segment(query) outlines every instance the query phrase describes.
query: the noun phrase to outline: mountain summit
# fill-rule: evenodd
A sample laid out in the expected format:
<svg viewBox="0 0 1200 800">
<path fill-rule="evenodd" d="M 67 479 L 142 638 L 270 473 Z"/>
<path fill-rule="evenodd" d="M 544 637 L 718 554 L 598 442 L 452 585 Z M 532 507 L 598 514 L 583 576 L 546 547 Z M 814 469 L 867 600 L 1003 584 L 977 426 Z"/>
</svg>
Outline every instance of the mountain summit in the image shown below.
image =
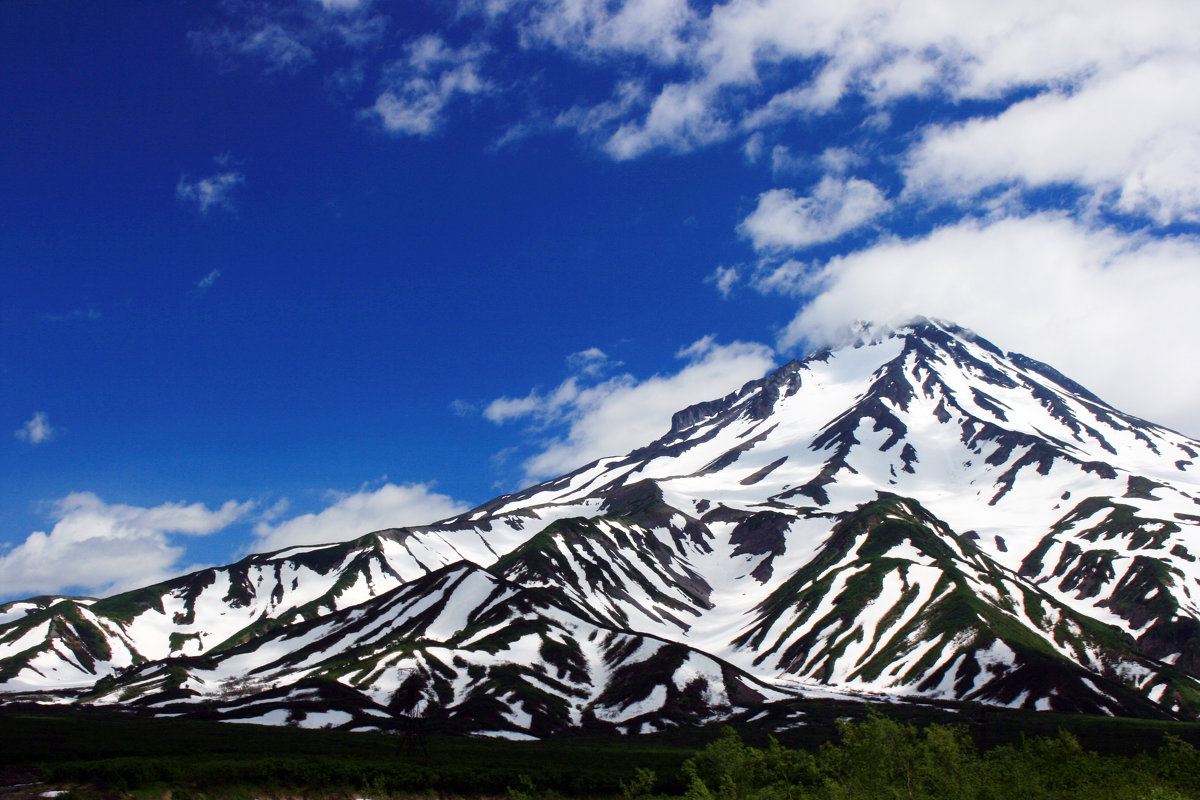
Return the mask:
<svg viewBox="0 0 1200 800">
<path fill-rule="evenodd" d="M 759 717 L 786 720 L 792 699 L 817 695 L 857 698 L 920 697 L 1037 709 L 1191 718 L 1200 713 L 1200 612 L 1191 587 L 1199 592 L 1200 442 L 1119 411 L 1046 364 L 1002 349 L 958 326 L 923 319 L 794 361 L 725 397 L 681 409 L 665 436 L 623 456 L 610 457 L 431 526 L 379 531 L 335 545 L 290 548 L 101 600 L 40 597 L 0 607 L 0 685 L 10 696 L 53 702 L 123 705 L 150 713 L 215 715 L 225 719 L 361 728 L 388 727 L 395 716 L 416 713 L 454 729 L 514 737 L 547 735 L 570 727 L 611 727 L 632 733 L 717 719 Z"/>
</svg>

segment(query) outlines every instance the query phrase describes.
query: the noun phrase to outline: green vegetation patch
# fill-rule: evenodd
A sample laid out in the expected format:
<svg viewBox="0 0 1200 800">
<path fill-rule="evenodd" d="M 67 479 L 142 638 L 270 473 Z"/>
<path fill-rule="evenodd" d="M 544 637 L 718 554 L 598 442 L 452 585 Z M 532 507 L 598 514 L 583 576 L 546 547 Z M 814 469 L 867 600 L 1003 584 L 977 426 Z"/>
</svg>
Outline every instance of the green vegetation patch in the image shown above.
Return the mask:
<svg viewBox="0 0 1200 800">
<path fill-rule="evenodd" d="M 385 800 L 423 796 L 556 800 L 560 798 L 683 798 L 690 800 L 878 800 L 882 798 L 923 798 L 927 800 L 1097 800 L 1177 800 L 1200 797 L 1200 731 L 1193 725 L 977 708 L 954 714 L 922 704 L 889 706 L 878 712 L 861 705 L 827 701 L 804 706 L 813 722 L 773 737 L 748 725 L 736 729 L 689 728 L 662 734 L 629 737 L 575 733 L 542 741 L 520 742 L 433 734 L 416 739 L 380 734 L 86 715 L 57 717 L 14 715 L 0 716 L 0 767 L 35 766 L 50 786 L 70 787 L 78 800 L 120 797 L 142 800 L 169 796 L 177 800 L 248 800 L 255 797 L 300 797 L 334 800 L 357 797 Z"/>
</svg>

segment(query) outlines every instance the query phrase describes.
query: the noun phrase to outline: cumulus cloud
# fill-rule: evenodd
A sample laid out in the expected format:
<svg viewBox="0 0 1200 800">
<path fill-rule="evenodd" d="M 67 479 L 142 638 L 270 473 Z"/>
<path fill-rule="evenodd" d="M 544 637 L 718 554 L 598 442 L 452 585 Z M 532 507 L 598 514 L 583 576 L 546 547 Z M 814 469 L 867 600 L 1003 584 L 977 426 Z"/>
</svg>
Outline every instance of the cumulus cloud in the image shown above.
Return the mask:
<svg viewBox="0 0 1200 800">
<path fill-rule="evenodd" d="M 48 416 L 45 412 L 37 411 L 33 416 L 14 432 L 15 437 L 19 440 L 35 445 L 49 441 L 57 436 L 61 431 L 49 423 Z"/>
<path fill-rule="evenodd" d="M 10 596 L 60 592 L 69 589 L 99 596 L 163 580 L 178 571 L 184 548 L 171 540 L 171 534 L 201 536 L 222 530 L 247 515 L 254 504 L 229 501 L 213 511 L 202 504 L 166 503 L 152 508 L 106 503 L 90 491 L 70 494 L 54 503 L 52 513 L 54 525 L 50 532 L 32 532 L 25 541 L 0 556 L 0 587 Z"/>
<path fill-rule="evenodd" d="M 653 151 L 681 153 L 723 142 L 739 143 L 747 161 L 776 178 L 812 175 L 811 189 L 777 187 L 761 192 L 738 230 L 757 252 L 759 265 L 717 268 L 707 279 L 724 295 L 738 283 L 795 297 L 806 305 L 779 338 L 784 347 L 818 339 L 851 320 L 921 313 L 948 317 L 1056 364 L 1119 404 L 1194 432 L 1200 428 L 1183 407 L 1198 387 L 1166 387 L 1172 364 L 1187 363 L 1184 299 L 1195 295 L 1195 238 L 1163 236 L 1200 222 L 1200 106 L 1188 100 L 1200 94 L 1200 5 L 1190 0 L 1013 0 L 1004 3 L 949 0 L 734 0 L 698 4 L 680 0 L 463 0 L 454 23 L 484 18 L 476 43 L 458 48 L 436 33 L 411 41 L 386 73 L 373 108 L 361 112 L 395 134 L 429 136 L 442 128 L 452 104 L 517 86 L 538 92 L 503 69 L 522 69 L 530 60 L 498 49 L 514 40 L 529 53 L 553 52 L 584 65 L 590 79 L 561 92 L 548 70 L 531 120 L 505 125 L 513 138 L 536 130 L 571 129 L 616 160 L 631 160 Z M 526 465 L 528 475 L 543 475 L 624 446 L 592 426 L 638 387 L 679 377 L 590 376 L 579 370 L 552 390 L 496 399 L 483 412 L 495 423 L 520 422 L 543 441 Z M 816 244 L 850 247 L 855 229 L 901 223 L 906 231 L 823 263 L 808 263 L 802 250 Z M 1131 373 L 1099 369 L 1097 353 L 1109 348 L 1129 360 Z M 265 35 L 255 47 L 287 54 L 286 43 Z M 332 20 L 339 0 L 308 5 Z M 828 148 L 814 157 L 799 143 L 812 141 Z M 1163 389 L 1132 397 L 1138 383 Z M 291 37 L 312 50 L 314 40 Z"/>
<path fill-rule="evenodd" d="M 254 550 L 262 552 L 277 550 L 291 546 L 323 544 L 350 540 L 375 530 L 427 524 L 462 513 L 468 506 L 446 495 L 434 492 L 428 483 L 398 484 L 386 483 L 376 489 L 364 488 L 354 493 L 336 495 L 336 501 L 319 512 L 300 515 L 278 522 L 263 519 L 255 527 Z"/>
<path fill-rule="evenodd" d="M 710 335 L 690 345 L 676 354 L 685 363 L 678 372 L 640 380 L 627 373 L 590 385 L 583 376 L 573 375 L 549 392 L 533 391 L 523 398 L 497 398 L 485 408 L 484 417 L 498 424 L 522 420 L 537 440 L 537 452 L 523 462 L 526 480 L 535 480 L 569 471 L 602 456 L 619 455 L 666 434 L 673 413 L 692 403 L 719 397 L 762 375 L 773 366 L 772 349 L 760 344 L 737 342 L 721 346 Z"/>
<path fill-rule="evenodd" d="M 872 183 L 854 178 L 843 180 L 826 175 L 809 196 L 798 197 L 789 189 L 772 189 L 760 195 L 756 209 L 741 223 L 740 232 L 751 240 L 756 251 L 798 249 L 817 243 L 834 240 L 868 222 L 888 210 L 889 204 L 881 191 Z"/>
<path fill-rule="evenodd" d="M 631 57 L 643 59 L 636 81 L 623 69 L 608 99 L 574 107 L 559 120 L 596 140 L 614 159 L 632 159 L 654 149 L 683 152 L 740 136 L 751 162 L 767 151 L 763 135 L 796 121 L 808 124 L 854 100 L 864 109 L 851 138 L 864 141 L 891 125 L 889 112 L 900 99 L 919 98 L 938 103 L 932 117 L 908 123 L 916 145 L 907 174 L 915 190 L 937 186 L 951 193 L 974 192 L 995 182 L 1074 182 L 1113 200 L 1115 208 L 1163 222 L 1196 219 L 1200 165 L 1195 104 L 1182 101 L 1200 92 L 1200 6 L 1183 0 L 1091 0 L 983 2 L 864 0 L 740 0 L 698 5 L 679 0 L 630 0 L 613 3 L 580 3 L 573 0 L 512 0 L 468 4 L 464 7 L 512 23 L 526 48 L 549 48 L 590 63 L 627 63 Z M 965 103 L 980 100 L 989 103 L 969 124 L 954 123 Z M 775 148 L 773 162 L 782 172 L 797 168 L 787 149 Z M 847 166 L 827 163 L 829 174 L 842 174 Z M 830 157 L 854 152 L 840 145 Z"/>
<path fill-rule="evenodd" d="M 1156 60 L 1091 81 L 1076 90 L 1048 92 L 1015 104 L 996 116 L 974 118 L 966 122 L 929 129 L 909 157 L 907 191 L 968 196 L 993 185 L 1016 182 L 1038 187 L 1060 183 L 1081 185 L 1102 196 L 1111 195 L 1120 210 L 1148 215 L 1163 225 L 1175 220 L 1200 221 L 1200 106 L 1179 100 L 1200 90 L 1200 61 Z"/>
<path fill-rule="evenodd" d="M 379 95 L 373 107 L 364 112 L 367 117 L 375 119 L 390 133 L 427 136 L 436 132 L 443 125 L 445 108 L 457 97 L 477 95 L 488 91 L 493 87 L 481 74 L 482 60 L 487 52 L 487 47 L 472 45 L 454 49 L 438 34 L 427 34 L 408 44 L 406 57 L 395 62 L 386 70 L 385 83 L 387 88 Z"/>
<path fill-rule="evenodd" d="M 216 208 L 231 212 L 236 210 L 233 200 L 233 191 L 245 183 L 245 176 L 238 170 L 227 170 L 202 178 L 194 180 L 182 174 L 176 186 L 176 197 L 181 203 L 193 207 L 201 214 L 206 214 L 212 209 Z"/>
<path fill-rule="evenodd" d="M 455 48 L 440 33 L 427 33 L 403 45 L 403 56 L 386 67 L 373 104 L 360 113 L 394 134 L 428 136 L 442 128 L 451 103 L 530 84 L 525 75 L 488 78 L 482 66 L 486 57 L 513 42 L 527 51 L 551 51 L 586 64 L 598 78 L 592 88 L 571 87 L 572 107 L 536 107 L 531 120 L 506 123 L 501 142 L 557 127 L 573 128 L 617 160 L 633 159 L 655 149 L 680 153 L 739 137 L 751 162 L 770 152 L 777 173 L 796 172 L 804 166 L 779 140 L 788 123 L 819 124 L 826 114 L 849 111 L 841 143 L 810 162 L 832 176 L 844 176 L 890 122 L 898 101 L 915 98 L 929 102 L 927 115 L 903 123 L 913 151 L 903 159 L 911 197 L 928 189 L 961 200 L 996 184 L 1078 184 L 1122 212 L 1144 216 L 1156 224 L 1198 220 L 1200 153 L 1196 104 L 1182 100 L 1200 92 L 1200 6 L 1189 0 L 1089 0 L 982 2 L 947 0 L 732 0 L 711 4 L 674 0 L 625 0 L 595 4 L 570 0 L 462 0 L 452 24 L 461 31 L 465 19 L 477 23 L 475 43 Z M 269 72 L 296 72 L 336 45 L 353 50 L 354 66 L 329 67 L 335 85 L 361 86 L 364 60 L 387 52 L 385 19 L 363 0 L 306 0 L 302 3 L 226 0 L 224 26 L 192 35 L 197 46 L 234 62 L 257 59 Z M 514 57 L 494 60 L 496 70 L 529 63 Z M 977 116 L 963 124 L 963 109 Z"/>
<path fill-rule="evenodd" d="M 1107 228 L 1097 230 L 1063 215 L 1040 214 L 987 221 L 964 221 L 913 239 L 894 238 L 817 266 L 792 265 L 793 278 L 806 280 L 806 290 L 815 294 L 780 335 L 780 348 L 822 344 L 835 340 L 846 323 L 857 319 L 892 324 L 919 314 L 949 319 L 974 329 L 1001 346 L 1049 362 L 1119 408 L 1200 436 L 1200 415 L 1193 399 L 1200 395 L 1200 375 L 1188 367 L 1194 360 L 1194 298 L 1200 297 L 1200 237 L 1159 238 Z"/>
</svg>

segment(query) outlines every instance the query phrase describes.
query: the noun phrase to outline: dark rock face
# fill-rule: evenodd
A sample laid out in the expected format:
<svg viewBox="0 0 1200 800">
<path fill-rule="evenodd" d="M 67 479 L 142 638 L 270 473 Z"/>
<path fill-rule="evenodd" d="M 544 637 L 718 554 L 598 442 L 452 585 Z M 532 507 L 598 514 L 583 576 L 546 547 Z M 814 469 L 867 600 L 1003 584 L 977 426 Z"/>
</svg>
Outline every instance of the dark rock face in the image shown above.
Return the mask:
<svg viewBox="0 0 1200 800">
<path fill-rule="evenodd" d="M 751 574 L 762 583 L 768 582 L 773 574 L 772 562 L 776 556 L 782 555 L 786 550 L 786 532 L 794 520 L 793 516 L 771 511 L 763 511 L 751 515 L 741 520 L 733 530 L 728 541 L 735 545 L 733 555 L 743 555 L 766 556 L 755 568 Z"/>
</svg>

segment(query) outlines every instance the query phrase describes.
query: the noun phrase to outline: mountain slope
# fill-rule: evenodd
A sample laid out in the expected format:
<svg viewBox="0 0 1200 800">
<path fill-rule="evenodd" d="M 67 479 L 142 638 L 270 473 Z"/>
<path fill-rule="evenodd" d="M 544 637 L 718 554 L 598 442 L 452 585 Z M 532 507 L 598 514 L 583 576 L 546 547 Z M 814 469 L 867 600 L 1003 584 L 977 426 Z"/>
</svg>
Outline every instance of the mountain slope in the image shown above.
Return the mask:
<svg viewBox="0 0 1200 800">
<path fill-rule="evenodd" d="M 356 726 L 388 707 L 371 674 L 334 665 L 408 657 L 447 721 L 463 727 L 533 735 L 603 719 L 623 665 L 642 664 L 621 642 L 660 642 L 672 656 L 628 674 L 654 674 L 639 709 L 674 707 L 680 663 L 709 658 L 707 686 L 688 717 L 646 710 L 648 726 L 719 717 L 735 706 L 710 700 L 743 686 L 776 699 L 813 692 L 968 700 L 1004 705 L 1138 715 L 1194 715 L 1200 707 L 1200 607 L 1192 597 L 1199 590 L 1200 442 L 1120 412 L 1044 363 L 1008 352 L 953 324 L 921 321 L 795 361 L 730 395 L 681 410 L 663 437 L 623 456 L 610 457 L 432 526 L 382 531 L 340 545 L 284 550 L 106 600 L 66 599 L 11 605 L 0 628 L 0 679 L 8 690 L 76 688 L 94 702 L 132 702 L 161 711 L 163 702 L 228 706 L 276 693 L 276 712 L 295 700 L 294 686 L 320 699 L 336 690 Z M 539 650 L 499 640 L 491 651 L 457 629 L 430 634 L 415 607 L 448 597 L 500 631 L 537 631 Z M 251 676 L 258 682 L 230 701 L 221 685 Z M 391 625 L 389 641 L 361 639 L 355 630 Z M 469 698 L 454 688 L 472 674 L 482 688 Z M 554 673 L 558 694 L 547 700 L 545 675 Z M 542 645 L 565 659 L 558 674 Z M 98 694 L 86 690 L 100 676 L 109 676 Z M 509 695 L 543 698 L 520 706 Z"/>
<path fill-rule="evenodd" d="M 203 570 L 159 584 L 98 600 L 74 598 L 55 599 L 0 628 L 0 685 L 9 690 L 88 685 L 113 670 L 174 655 L 197 654 L 244 640 L 256 633 L 354 605 L 400 584 L 401 580 L 384 556 L 384 539 L 376 533 L 343 544 L 283 550 L 276 553 L 251 556 L 227 567 Z"/>
<path fill-rule="evenodd" d="M 209 656 L 174 659 L 136 667 L 100 685 L 88 701 L 152 706 L 158 713 L 187 713 L 196 703 L 228 719 L 268 718 L 333 681 L 343 686 L 335 708 L 318 708 L 322 721 L 335 709 L 342 724 L 402 717 L 404 697 L 427 718 L 452 728 L 515 737 L 550 734 L 575 726 L 618 726 L 636 732 L 718 719 L 786 697 L 736 669 L 684 645 L 605 627 L 561 604 L 544 590 L 513 585 L 470 563 L 460 561 L 356 607 L 274 631 L 252 642 Z M 414 681 L 420 685 L 415 694 L 402 691 Z"/>
</svg>

